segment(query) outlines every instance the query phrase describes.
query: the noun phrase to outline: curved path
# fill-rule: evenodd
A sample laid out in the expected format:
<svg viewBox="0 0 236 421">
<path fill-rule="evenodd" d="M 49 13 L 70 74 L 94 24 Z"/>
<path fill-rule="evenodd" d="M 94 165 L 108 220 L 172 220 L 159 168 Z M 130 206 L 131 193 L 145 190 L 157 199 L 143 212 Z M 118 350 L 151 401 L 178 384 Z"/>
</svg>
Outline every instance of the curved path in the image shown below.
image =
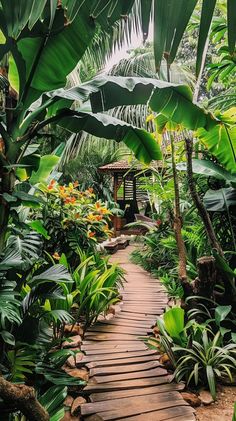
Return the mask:
<svg viewBox="0 0 236 421">
<path fill-rule="evenodd" d="M 141 338 L 150 333 L 158 315 L 162 313 L 167 303 L 167 297 L 160 284 L 141 268 L 129 262 L 129 255 L 134 247 L 130 246 L 124 250 L 120 250 L 110 260 L 118 263 L 126 270 L 126 282 L 121 292 L 123 299 L 120 312 L 112 319 L 99 322 L 87 332 L 82 348 L 86 355 L 83 359 L 90 371 L 89 383 L 83 391 L 89 395 L 90 403 L 81 405 L 81 413 L 86 421 L 112 420 L 143 421 L 195 421 L 194 410 L 183 399 L 179 391 L 183 386 L 171 383 L 171 377 L 159 362 L 159 354 L 154 350 L 149 350 Z"/>
</svg>

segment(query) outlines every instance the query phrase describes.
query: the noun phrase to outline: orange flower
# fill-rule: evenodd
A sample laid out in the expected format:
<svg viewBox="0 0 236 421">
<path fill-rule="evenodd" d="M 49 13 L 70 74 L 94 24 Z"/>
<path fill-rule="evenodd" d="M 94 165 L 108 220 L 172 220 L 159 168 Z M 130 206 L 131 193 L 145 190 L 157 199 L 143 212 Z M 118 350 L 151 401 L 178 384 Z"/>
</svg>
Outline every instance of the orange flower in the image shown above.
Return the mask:
<svg viewBox="0 0 236 421">
<path fill-rule="evenodd" d="M 97 234 L 95 232 L 89 231 L 88 233 L 88 237 L 91 238 L 95 236 Z"/>
<path fill-rule="evenodd" d="M 60 254 L 59 256 L 58 252 L 53 252 L 55 253 L 51 256 L 56 260 L 60 260 Z"/>
<path fill-rule="evenodd" d="M 77 181 L 76 180 L 73 184 L 74 189 L 75 188 L 79 186 L 79 182 Z"/>
<path fill-rule="evenodd" d="M 99 202 L 96 202 L 95 204 L 96 210 L 100 211 L 101 210 L 101 206 Z"/>
<path fill-rule="evenodd" d="M 49 184 L 48 187 L 49 190 L 53 189 L 54 186 L 56 182 L 54 179 L 52 179 Z"/>
<path fill-rule="evenodd" d="M 71 197 L 67 197 L 64 201 L 65 204 L 74 204 L 76 202 L 76 198 L 73 196 Z"/>
</svg>

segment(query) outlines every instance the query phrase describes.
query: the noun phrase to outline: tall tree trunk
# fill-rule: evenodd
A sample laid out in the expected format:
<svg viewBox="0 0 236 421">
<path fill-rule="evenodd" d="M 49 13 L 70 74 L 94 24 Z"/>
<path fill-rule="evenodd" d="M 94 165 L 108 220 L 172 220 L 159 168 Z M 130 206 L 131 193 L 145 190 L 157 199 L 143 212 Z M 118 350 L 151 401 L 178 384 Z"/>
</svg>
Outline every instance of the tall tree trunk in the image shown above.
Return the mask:
<svg viewBox="0 0 236 421">
<path fill-rule="evenodd" d="M 25 386 L 27 385 L 22 385 L 14 384 L 6 380 L 2 377 L 0 377 L 0 396 L 6 404 L 11 405 L 13 404 L 16 408 L 22 412 L 28 420 L 33 421 L 49 421 L 49 416 L 47 412 L 43 407 L 38 401 L 35 396 L 35 390 L 31 387 Z"/>
<path fill-rule="evenodd" d="M 186 252 L 181 230 L 182 230 L 182 221 L 180 209 L 180 199 L 179 184 L 179 180 L 176 166 L 175 155 L 175 150 L 174 137 L 173 133 L 170 133 L 171 148 L 172 162 L 172 166 L 174 185 L 175 196 L 174 203 L 174 223 L 173 227 L 175 235 L 177 246 L 179 259 L 179 263 L 178 272 L 180 281 L 183 283 L 187 281 L 186 260 Z"/>
<path fill-rule="evenodd" d="M 193 201 L 203 222 L 209 241 L 212 247 L 222 256 L 224 256 L 223 251 L 216 237 L 213 226 L 208 213 L 197 191 L 193 175 L 192 161 L 193 147 L 193 138 L 189 136 L 185 138 L 186 150 L 187 168 L 187 172 L 189 188 Z"/>
</svg>

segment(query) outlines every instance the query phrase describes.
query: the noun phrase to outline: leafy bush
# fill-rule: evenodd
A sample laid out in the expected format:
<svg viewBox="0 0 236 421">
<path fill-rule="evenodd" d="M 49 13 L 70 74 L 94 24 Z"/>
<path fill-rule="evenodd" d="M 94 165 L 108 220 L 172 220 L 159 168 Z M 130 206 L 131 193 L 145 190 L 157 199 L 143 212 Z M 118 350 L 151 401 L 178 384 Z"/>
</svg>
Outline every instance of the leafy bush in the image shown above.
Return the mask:
<svg viewBox="0 0 236 421">
<path fill-rule="evenodd" d="M 146 342 L 153 348 L 157 347 L 167 354 L 175 370 L 174 374 L 177 381 L 185 380 L 189 384 L 193 383 L 197 386 L 202 385 L 208 385 L 213 398 L 215 399 L 216 395 L 216 382 L 227 377 L 232 381 L 232 374 L 236 369 L 236 343 L 229 343 L 224 346 L 223 337 L 220 331 L 213 333 L 210 326 L 204 324 L 200 325 L 193 320 L 186 323 L 184 322 L 185 315 L 184 310 L 178 307 L 175 307 L 164 313 L 163 318 L 159 318 L 157 322 L 160 331 L 158 339 L 152 338 Z M 218 310 L 222 318 L 223 311 Z"/>
<path fill-rule="evenodd" d="M 118 288 L 123 285 L 124 277 L 124 271 L 116 264 L 110 264 L 108 257 L 104 258 L 97 253 L 91 256 L 88 256 L 80 251 L 80 255 L 81 263 L 75 270 L 72 275 L 75 282 L 75 291 L 71 294 L 74 296 L 74 300 L 76 311 L 76 319 L 84 324 L 84 330 L 85 330 L 98 319 L 99 314 L 106 311 L 110 305 L 118 301 Z"/>
<path fill-rule="evenodd" d="M 176 299 L 180 299 L 182 298 L 184 293 L 183 288 L 178 279 L 174 278 L 171 276 L 167 274 L 166 274 L 161 277 L 160 276 L 160 281 L 166 289 L 168 294 L 170 298 Z"/>
<path fill-rule="evenodd" d="M 59 185 L 54 179 L 47 186 L 42 184 L 38 186 L 45 197 L 45 201 L 41 208 L 41 212 L 36 212 L 34 217 L 42 221 L 50 238 L 46 239 L 46 248 L 51 253 L 56 252 L 60 254 L 63 252 L 70 256 L 77 252 L 78 248 L 81 248 L 93 251 L 97 242 L 104 240 L 110 235 L 109 225 L 111 213 L 105 204 L 100 201 L 97 201 L 92 188 L 82 191 L 78 190 L 78 183 L 69 183 L 69 185 Z"/>
<path fill-rule="evenodd" d="M 219 331 L 215 336 L 212 332 L 205 330 L 202 334 L 200 341 L 193 340 L 190 349 L 177 346 L 174 346 L 172 350 L 174 354 L 180 355 L 176 363 L 175 377 L 177 381 L 181 381 L 183 379 L 187 380 L 188 385 L 193 379 L 196 386 L 200 384 L 208 384 L 209 389 L 214 400 L 216 397 L 216 381 L 227 377 L 233 382 L 232 374 L 236 369 L 236 344 L 229 344 L 222 347 L 222 338 Z"/>
</svg>

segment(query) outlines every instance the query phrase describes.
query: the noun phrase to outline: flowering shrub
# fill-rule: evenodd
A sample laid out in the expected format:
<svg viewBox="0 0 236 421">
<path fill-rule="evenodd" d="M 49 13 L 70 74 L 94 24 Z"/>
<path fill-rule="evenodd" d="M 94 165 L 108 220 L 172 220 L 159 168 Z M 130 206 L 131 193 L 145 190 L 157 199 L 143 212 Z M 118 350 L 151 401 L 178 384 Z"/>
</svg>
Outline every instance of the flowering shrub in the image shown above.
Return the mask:
<svg viewBox="0 0 236 421">
<path fill-rule="evenodd" d="M 78 182 L 72 183 L 68 185 L 59 185 L 54 179 L 46 186 L 41 184 L 40 189 L 45 195 L 45 205 L 42 212 L 45 227 L 50 237 L 48 245 L 48 251 L 61 254 L 61 252 L 74 253 L 78 248 L 87 249 L 93 249 L 97 243 L 109 237 L 111 233 L 109 226 L 111 213 L 105 204 L 100 201 L 97 201 L 92 188 L 82 191 L 78 190 Z"/>
</svg>

